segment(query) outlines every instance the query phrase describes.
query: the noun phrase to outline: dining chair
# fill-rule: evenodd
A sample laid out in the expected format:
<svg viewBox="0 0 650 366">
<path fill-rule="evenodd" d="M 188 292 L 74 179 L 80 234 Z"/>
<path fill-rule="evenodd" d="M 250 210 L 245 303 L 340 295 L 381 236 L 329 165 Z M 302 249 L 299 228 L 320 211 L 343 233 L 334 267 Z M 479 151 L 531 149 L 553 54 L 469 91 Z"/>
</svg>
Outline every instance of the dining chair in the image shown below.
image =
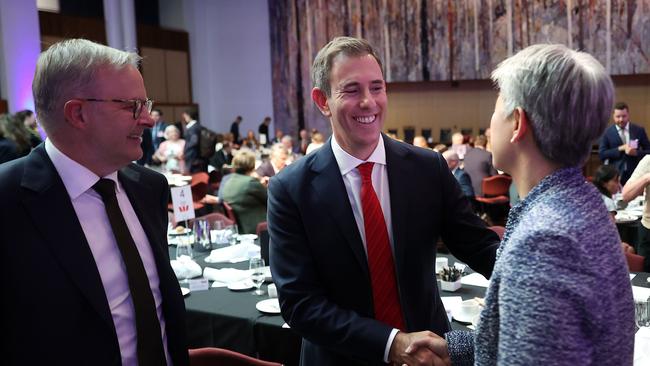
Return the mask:
<svg viewBox="0 0 650 366">
<path fill-rule="evenodd" d="M 258 223 L 256 229 L 256 233 L 259 239 L 260 246 L 261 250 L 261 255 L 262 259 L 264 259 L 266 263 L 269 263 L 269 246 L 270 238 L 268 230 L 268 225 L 266 221 Z"/>
<path fill-rule="evenodd" d="M 482 216 L 485 215 L 493 222 L 498 222 L 501 217 L 495 217 L 497 212 L 503 211 L 506 215 L 510 205 L 509 190 L 512 180 L 510 176 L 501 174 L 484 178 L 482 182 L 482 187 L 483 195 L 474 197 L 477 204 L 477 210 Z M 499 211 L 496 209 L 502 209 Z"/>
<path fill-rule="evenodd" d="M 213 213 L 208 214 L 192 219 L 190 219 L 189 222 L 190 227 L 191 227 L 194 221 L 203 219 L 208 221 L 208 222 L 212 224 L 216 221 L 220 221 L 224 222 L 225 226 L 229 226 L 234 224 L 234 222 L 224 215 L 220 213 L 215 212 Z"/>
<path fill-rule="evenodd" d="M 630 272 L 643 272 L 644 267 L 644 263 L 645 257 L 627 252 L 624 252 L 628 266 Z"/>
<path fill-rule="evenodd" d="M 240 353 L 220 348 L 206 347 L 207 348 L 190 349 L 189 352 L 190 366 L 281 366 L 280 363 L 265 361 L 254 358 Z"/>
<path fill-rule="evenodd" d="M 235 223 L 238 224 L 234 211 L 232 207 L 229 203 L 224 200 L 222 203 L 224 209 L 227 217 Z"/>
</svg>

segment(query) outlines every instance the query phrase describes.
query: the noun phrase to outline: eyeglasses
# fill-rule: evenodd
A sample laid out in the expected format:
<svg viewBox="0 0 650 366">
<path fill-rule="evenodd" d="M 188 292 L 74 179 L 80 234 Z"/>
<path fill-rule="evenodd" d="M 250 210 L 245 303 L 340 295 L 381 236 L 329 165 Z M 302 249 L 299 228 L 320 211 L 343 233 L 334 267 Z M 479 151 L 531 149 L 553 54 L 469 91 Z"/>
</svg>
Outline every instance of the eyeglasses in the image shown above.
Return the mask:
<svg viewBox="0 0 650 366">
<path fill-rule="evenodd" d="M 142 111 L 143 106 L 146 107 L 147 113 L 151 113 L 153 106 L 154 101 L 151 99 L 144 99 L 146 100 L 138 99 L 107 99 L 85 98 L 77 98 L 84 101 L 99 102 L 104 102 L 127 103 L 132 103 L 133 115 L 133 119 L 137 120 L 140 115 Z"/>
</svg>

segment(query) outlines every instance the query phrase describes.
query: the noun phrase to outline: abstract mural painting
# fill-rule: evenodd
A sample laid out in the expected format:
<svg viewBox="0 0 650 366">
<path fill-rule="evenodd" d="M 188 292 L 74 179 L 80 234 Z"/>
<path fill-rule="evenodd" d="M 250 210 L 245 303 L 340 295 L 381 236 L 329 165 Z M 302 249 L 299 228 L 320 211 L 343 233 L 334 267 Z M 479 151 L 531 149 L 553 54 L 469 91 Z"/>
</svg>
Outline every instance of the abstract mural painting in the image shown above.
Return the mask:
<svg viewBox="0 0 650 366">
<path fill-rule="evenodd" d="M 310 96 L 311 89 L 310 66 L 319 49 L 334 37 L 345 35 L 365 38 L 376 47 L 383 60 L 386 80 L 392 82 L 444 81 L 486 79 L 499 62 L 529 45 L 539 43 L 559 43 L 591 53 L 614 75 L 645 74 L 650 73 L 650 0 L 383 0 L 268 0 L 269 8 L 271 33 L 274 111 L 278 126 L 287 132 L 295 134 L 299 127 L 329 131 L 329 126 L 312 103 Z"/>
</svg>

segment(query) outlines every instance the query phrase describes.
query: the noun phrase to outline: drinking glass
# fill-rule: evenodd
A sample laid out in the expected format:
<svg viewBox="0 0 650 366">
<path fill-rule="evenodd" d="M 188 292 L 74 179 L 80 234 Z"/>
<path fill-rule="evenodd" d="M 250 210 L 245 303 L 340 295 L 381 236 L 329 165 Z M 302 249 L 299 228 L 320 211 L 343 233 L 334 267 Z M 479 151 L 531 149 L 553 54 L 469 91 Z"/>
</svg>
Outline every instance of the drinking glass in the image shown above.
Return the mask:
<svg viewBox="0 0 650 366">
<path fill-rule="evenodd" d="M 638 328 L 650 327 L 650 297 L 645 301 L 635 300 L 635 321 Z"/>
<path fill-rule="evenodd" d="M 256 257 L 258 258 L 251 258 L 249 263 L 249 267 L 251 271 L 251 278 L 256 288 L 256 290 L 252 293 L 257 296 L 266 294 L 260 288 L 265 279 L 265 275 L 264 270 L 265 264 L 262 258 Z"/>
<path fill-rule="evenodd" d="M 194 242 L 198 245 L 199 249 L 204 251 L 212 249 L 211 245 L 210 236 L 210 231 L 209 222 L 204 219 L 196 219 L 193 224 Z"/>
<path fill-rule="evenodd" d="M 228 231 L 229 229 L 229 241 L 230 245 L 236 245 L 238 242 L 239 237 L 238 232 L 238 228 L 236 224 L 229 226 Z"/>
<path fill-rule="evenodd" d="M 229 242 L 227 227 L 223 221 L 218 220 L 213 223 L 213 231 L 212 229 L 214 240 L 212 241 L 216 244 L 228 244 Z"/>
<path fill-rule="evenodd" d="M 180 239 L 176 248 L 176 260 L 182 263 L 191 261 L 193 256 L 191 241 L 189 235 L 178 238 Z M 179 279 L 181 283 L 188 283 L 188 279 L 183 275 Z"/>
</svg>

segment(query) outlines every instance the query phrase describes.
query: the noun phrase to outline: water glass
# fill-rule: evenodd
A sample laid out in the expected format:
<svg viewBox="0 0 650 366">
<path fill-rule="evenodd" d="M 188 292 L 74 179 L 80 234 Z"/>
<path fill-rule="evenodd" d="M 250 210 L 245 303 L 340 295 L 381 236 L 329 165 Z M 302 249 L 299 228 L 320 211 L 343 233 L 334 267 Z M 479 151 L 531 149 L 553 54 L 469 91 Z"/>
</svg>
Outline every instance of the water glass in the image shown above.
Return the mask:
<svg viewBox="0 0 650 366">
<path fill-rule="evenodd" d="M 635 300 L 635 322 L 638 328 L 646 327 L 650 327 L 650 297 L 645 301 Z"/>
<path fill-rule="evenodd" d="M 210 236 L 210 229 L 209 222 L 204 219 L 198 219 L 194 221 L 193 225 L 194 241 L 197 245 L 197 250 L 202 251 L 208 251 L 212 249 L 211 245 Z"/>
<path fill-rule="evenodd" d="M 260 289 L 260 288 L 265 279 L 265 264 L 262 258 L 256 257 L 258 258 L 251 258 L 249 263 L 249 267 L 251 272 L 251 278 L 256 289 L 253 293 L 255 295 L 263 295 L 266 293 Z"/>
<path fill-rule="evenodd" d="M 192 260 L 193 256 L 192 247 L 189 240 L 180 240 L 178 245 L 176 247 L 176 260 L 180 262 L 188 262 Z M 180 282 L 185 284 L 188 283 L 188 279 L 183 276 L 180 277 L 182 278 L 178 278 Z"/>
<path fill-rule="evenodd" d="M 235 224 L 228 227 L 229 233 L 229 241 L 230 245 L 236 245 L 238 242 L 239 237 L 238 232 L 238 228 L 236 224 Z"/>
<path fill-rule="evenodd" d="M 229 244 L 229 238 L 228 236 L 229 232 L 225 223 L 225 222 L 218 220 L 213 223 L 211 234 L 212 242 L 216 244 Z"/>
</svg>

